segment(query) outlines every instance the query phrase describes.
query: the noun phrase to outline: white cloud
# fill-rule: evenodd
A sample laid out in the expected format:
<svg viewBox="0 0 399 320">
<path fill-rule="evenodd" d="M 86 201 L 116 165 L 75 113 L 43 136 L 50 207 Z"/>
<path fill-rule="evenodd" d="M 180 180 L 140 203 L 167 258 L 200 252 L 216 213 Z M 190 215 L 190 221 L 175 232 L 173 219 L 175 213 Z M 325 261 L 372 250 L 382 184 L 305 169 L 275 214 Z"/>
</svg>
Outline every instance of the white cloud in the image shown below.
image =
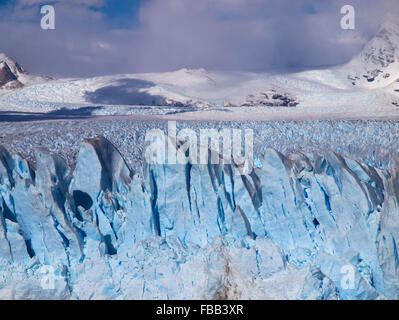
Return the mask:
<svg viewBox="0 0 399 320">
<path fill-rule="evenodd" d="M 104 0 L 56 0 L 56 30 L 52 32 L 42 31 L 39 26 L 37 5 L 44 0 L 18 0 L 18 5 L 12 14 L 4 14 L 0 24 L 0 50 L 12 55 L 31 71 L 53 75 L 81 76 L 120 73 L 171 70 L 183 67 L 202 67 L 210 69 L 233 69 L 262 71 L 277 67 L 300 67 L 324 65 L 344 62 L 360 49 L 361 43 L 375 31 L 384 13 L 399 9 L 399 2 L 395 0 L 351 0 L 357 12 L 357 32 L 366 38 L 356 38 L 348 34 L 343 37 L 339 26 L 341 5 L 346 4 L 346 0 L 152 0 L 145 1 L 139 12 L 140 26 L 131 30 L 124 29 L 114 30 L 109 26 L 100 11 L 90 9 L 105 5 Z"/>
</svg>

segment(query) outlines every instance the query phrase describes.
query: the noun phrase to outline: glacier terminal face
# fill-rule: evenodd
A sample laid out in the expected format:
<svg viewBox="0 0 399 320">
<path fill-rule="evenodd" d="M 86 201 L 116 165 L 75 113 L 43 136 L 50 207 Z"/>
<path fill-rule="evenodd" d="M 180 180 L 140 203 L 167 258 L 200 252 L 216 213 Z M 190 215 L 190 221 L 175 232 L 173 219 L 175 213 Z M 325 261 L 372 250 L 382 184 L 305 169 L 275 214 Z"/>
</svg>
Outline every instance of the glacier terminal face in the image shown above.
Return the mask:
<svg viewBox="0 0 399 320">
<path fill-rule="evenodd" d="M 103 136 L 92 139 L 86 139 L 80 149 L 74 169 L 69 167 L 62 158 L 41 149 L 35 151 L 35 164 L 0 147 L 0 298 L 33 299 L 323 299 L 399 299 L 399 293 L 399 162 L 392 160 L 392 170 L 381 169 L 346 158 L 336 153 L 310 154 L 295 153 L 284 155 L 270 148 L 249 175 L 238 175 L 236 166 L 229 164 L 204 165 L 191 163 L 176 165 L 145 164 L 142 174 L 133 172 L 119 151 Z"/>
</svg>

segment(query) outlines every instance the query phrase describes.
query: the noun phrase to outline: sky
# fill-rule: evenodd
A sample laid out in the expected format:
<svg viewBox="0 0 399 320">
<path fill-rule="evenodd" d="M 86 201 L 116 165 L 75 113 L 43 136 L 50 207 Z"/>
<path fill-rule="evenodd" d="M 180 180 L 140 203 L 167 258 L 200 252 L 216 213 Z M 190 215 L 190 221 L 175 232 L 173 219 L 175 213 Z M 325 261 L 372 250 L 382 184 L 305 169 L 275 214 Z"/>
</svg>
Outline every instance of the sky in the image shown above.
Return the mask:
<svg viewBox="0 0 399 320">
<path fill-rule="evenodd" d="M 399 14 L 399 0 L 179 0 L 0 0 L 0 51 L 14 58 L 28 71 L 32 73 L 57 77 L 85 77 L 127 73 L 172 71 L 182 68 L 203 68 L 211 70 L 227 70 L 261 72 L 283 69 L 308 69 L 344 63 L 361 50 L 364 45 L 375 33 L 387 13 Z M 42 30 L 39 25 L 41 20 L 40 7 L 46 3 L 55 7 L 56 30 Z M 340 25 L 341 15 L 340 8 L 348 4 L 354 6 L 356 15 L 356 30 L 341 30 Z"/>
</svg>

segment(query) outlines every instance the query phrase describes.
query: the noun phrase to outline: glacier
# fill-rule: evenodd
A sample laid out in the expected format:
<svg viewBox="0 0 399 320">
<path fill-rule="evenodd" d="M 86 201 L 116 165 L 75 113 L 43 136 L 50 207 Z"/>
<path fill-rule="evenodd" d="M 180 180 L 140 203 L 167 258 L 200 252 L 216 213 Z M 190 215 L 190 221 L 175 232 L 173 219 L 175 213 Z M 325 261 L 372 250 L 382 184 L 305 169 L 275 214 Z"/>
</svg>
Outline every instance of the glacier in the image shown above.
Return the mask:
<svg viewBox="0 0 399 320">
<path fill-rule="evenodd" d="M 0 146 L 0 298 L 5 299 L 399 299 L 399 161 L 394 158 L 390 169 L 383 169 L 350 159 L 335 152 L 282 154 L 270 148 L 249 175 L 240 175 L 235 164 L 162 164 L 144 163 L 142 172 L 134 172 L 114 145 L 102 136 L 84 140 L 80 148 L 75 166 L 69 166 L 63 158 L 40 148 L 35 150 L 35 163 Z M 348 287 L 345 269 L 350 271 L 352 285 Z"/>
</svg>

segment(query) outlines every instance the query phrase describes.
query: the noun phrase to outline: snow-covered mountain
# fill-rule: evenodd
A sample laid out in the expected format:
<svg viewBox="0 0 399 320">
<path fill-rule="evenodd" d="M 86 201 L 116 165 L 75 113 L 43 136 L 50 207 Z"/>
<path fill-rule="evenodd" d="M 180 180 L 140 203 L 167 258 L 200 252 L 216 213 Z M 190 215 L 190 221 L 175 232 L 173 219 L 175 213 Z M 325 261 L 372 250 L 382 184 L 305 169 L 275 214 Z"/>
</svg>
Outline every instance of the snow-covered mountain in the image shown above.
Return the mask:
<svg viewBox="0 0 399 320">
<path fill-rule="evenodd" d="M 394 97 L 385 95 L 385 91 L 378 92 L 367 89 L 352 89 L 347 79 L 337 79 L 332 71 L 318 70 L 297 74 L 283 75 L 234 72 L 221 72 L 203 71 L 183 69 L 175 72 L 148 74 L 120 75 L 85 79 L 62 79 L 40 84 L 32 85 L 0 95 L 0 109 L 34 112 L 51 112 L 62 108 L 75 109 L 84 106 L 107 106 L 100 110 L 104 114 L 113 113 L 117 107 L 117 114 L 123 114 L 127 110 L 126 106 L 173 106 L 226 107 L 235 112 L 252 107 L 263 106 L 265 112 L 267 107 L 294 107 L 301 108 L 306 112 L 322 112 L 347 108 L 353 110 L 360 109 L 383 110 L 387 106 L 391 106 Z"/>
<path fill-rule="evenodd" d="M 17 62 L 12 59 L 1 53 L 0 54 L 0 88 L 12 89 L 21 88 L 23 85 L 18 79 L 22 73 L 24 73 L 23 69 L 17 64 Z"/>
<path fill-rule="evenodd" d="M 34 84 L 40 82 L 46 81 L 52 79 L 49 77 L 45 77 L 35 76 L 31 75 L 24 70 L 15 60 L 7 56 L 3 53 L 0 53 L 0 89 L 7 90 L 13 90 L 18 89 L 30 84 Z"/>
<path fill-rule="evenodd" d="M 349 79 L 355 84 L 373 88 L 386 87 L 399 79 L 399 23 L 396 16 L 396 21 L 390 19 L 381 25 L 376 35 L 365 47 L 360 54 L 355 57 L 345 67 L 350 71 Z"/>
<path fill-rule="evenodd" d="M 99 105 L 118 106 L 134 105 L 171 106 L 182 107 L 191 105 L 210 107 L 228 107 L 235 111 L 257 106 L 270 107 L 294 107 L 306 113 L 332 113 L 347 110 L 355 114 L 371 112 L 385 114 L 395 114 L 399 101 L 399 25 L 395 20 L 389 19 L 380 28 L 377 33 L 357 56 L 343 66 L 325 69 L 310 70 L 298 73 L 282 74 L 231 72 L 217 72 L 200 69 L 182 69 L 174 72 L 139 74 L 130 74 L 80 79 L 60 79 L 55 81 L 29 84 L 24 73 L 9 58 L 3 58 L 2 81 L 7 81 L 17 87 L 22 83 L 26 86 L 0 96 L 0 109 L 45 112 L 52 111 L 62 108 L 79 108 L 85 105 Z M 102 113 L 113 113 L 115 109 L 103 108 Z M 123 114 L 127 108 L 120 108 L 116 113 Z M 5 64 L 11 61 L 8 69 Z"/>
</svg>

